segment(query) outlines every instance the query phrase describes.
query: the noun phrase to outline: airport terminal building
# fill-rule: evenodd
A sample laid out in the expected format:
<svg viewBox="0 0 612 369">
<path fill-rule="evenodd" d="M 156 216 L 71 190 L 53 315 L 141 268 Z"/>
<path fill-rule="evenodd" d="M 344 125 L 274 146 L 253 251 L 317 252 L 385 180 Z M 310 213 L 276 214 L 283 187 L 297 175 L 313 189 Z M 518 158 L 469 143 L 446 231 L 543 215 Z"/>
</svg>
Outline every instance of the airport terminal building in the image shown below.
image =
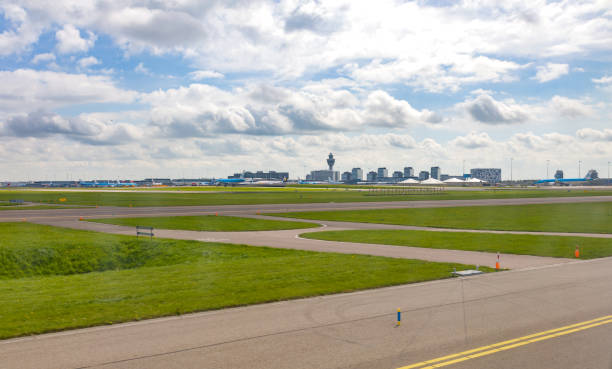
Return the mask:
<svg viewBox="0 0 612 369">
<path fill-rule="evenodd" d="M 470 170 L 471 177 L 479 179 L 487 182 L 491 184 L 500 183 L 501 181 L 501 168 L 475 168 Z"/>
</svg>

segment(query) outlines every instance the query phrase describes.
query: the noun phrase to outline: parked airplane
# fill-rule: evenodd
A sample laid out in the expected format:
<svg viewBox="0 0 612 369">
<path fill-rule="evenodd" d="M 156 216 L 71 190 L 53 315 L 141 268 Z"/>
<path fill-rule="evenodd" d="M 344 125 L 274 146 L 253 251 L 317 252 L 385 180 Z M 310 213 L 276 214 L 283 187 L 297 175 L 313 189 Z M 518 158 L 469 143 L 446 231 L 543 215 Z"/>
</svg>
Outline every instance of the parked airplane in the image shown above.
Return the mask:
<svg viewBox="0 0 612 369">
<path fill-rule="evenodd" d="M 229 178 L 225 179 L 219 179 L 215 180 L 215 183 L 218 185 L 225 185 L 223 186 L 232 185 L 241 184 L 245 182 L 246 180 L 243 178 Z"/>
<path fill-rule="evenodd" d="M 535 184 L 552 183 L 558 185 L 565 186 L 569 186 L 571 183 L 588 182 L 599 178 L 595 170 L 590 170 L 584 178 L 563 178 L 545 179 L 535 182 Z"/>
</svg>

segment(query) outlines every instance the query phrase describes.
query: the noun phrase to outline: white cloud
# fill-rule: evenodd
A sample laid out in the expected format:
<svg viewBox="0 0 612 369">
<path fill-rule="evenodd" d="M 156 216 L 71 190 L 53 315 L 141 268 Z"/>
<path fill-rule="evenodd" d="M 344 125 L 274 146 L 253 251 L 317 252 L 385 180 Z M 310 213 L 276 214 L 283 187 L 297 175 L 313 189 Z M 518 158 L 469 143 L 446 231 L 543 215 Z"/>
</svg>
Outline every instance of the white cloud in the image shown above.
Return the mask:
<svg viewBox="0 0 612 369">
<path fill-rule="evenodd" d="M 151 73 L 149 69 L 145 67 L 143 63 L 141 61 L 134 69 L 135 72 L 147 75 L 151 75 Z"/>
<path fill-rule="evenodd" d="M 177 89 L 160 90 L 142 96 L 142 101 L 151 104 L 151 120 L 164 134 L 177 137 L 205 137 L 226 133 L 237 133 L 259 135 L 305 134 L 320 131 L 352 131 L 366 129 L 370 127 L 407 128 L 421 124 L 438 123 L 443 119 L 433 112 L 425 109 L 421 110 L 414 109 L 407 101 L 394 98 L 384 91 L 375 91 L 363 97 L 357 96 L 346 90 L 333 89 L 320 84 L 305 87 L 301 90 L 276 87 L 268 85 L 254 85 L 227 91 L 206 84 L 193 84 Z"/>
<path fill-rule="evenodd" d="M 50 62 L 55 60 L 56 58 L 54 54 L 52 53 L 42 53 L 34 56 L 31 61 L 32 64 L 36 64 Z"/>
<path fill-rule="evenodd" d="M 459 147 L 470 149 L 481 149 L 487 147 L 493 146 L 495 143 L 486 132 L 471 132 L 465 136 L 459 136 L 450 141 L 450 143 Z"/>
<path fill-rule="evenodd" d="M 22 113 L 39 109 L 49 109 L 76 104 L 113 102 L 122 103 L 131 103 L 136 97 L 137 93 L 118 88 L 108 76 L 90 76 L 83 74 L 73 74 L 49 71 L 39 71 L 28 69 L 19 69 L 14 71 L 0 71 L 0 78 L 3 82 L 0 86 L 0 109 L 4 114 L 17 113 Z"/>
<path fill-rule="evenodd" d="M 29 17 L 28 11 L 18 4 L 0 3 L 0 16 L 3 15 L 6 20 L 6 27 L 0 35 L 0 55 L 8 55 L 16 53 L 20 53 L 26 50 L 34 43 L 38 40 L 39 35 L 44 27 L 44 25 L 38 23 Z"/>
<path fill-rule="evenodd" d="M 598 130 L 590 128 L 584 128 L 576 131 L 576 136 L 583 140 L 596 141 L 603 141 L 605 142 L 612 141 L 612 129 L 608 129 Z"/>
<path fill-rule="evenodd" d="M 456 105 L 467 112 L 474 120 L 482 123 L 495 125 L 498 124 L 504 124 L 521 123 L 527 121 L 530 117 L 527 108 L 518 104 L 512 100 L 502 101 L 498 101 L 489 95 L 484 94 L 460 104 Z"/>
<path fill-rule="evenodd" d="M 515 80 L 517 70 L 524 67 L 515 61 L 520 60 L 578 55 L 607 50 L 612 42 L 612 28 L 607 2 L 522 2 L 463 1 L 447 6 L 430 6 L 428 2 L 402 2 L 383 0 L 376 2 L 344 0 L 332 2 L 305 1 L 297 3 L 293 0 L 267 1 L 152 2 L 143 1 L 101 2 L 57 0 L 52 8 L 36 2 L 12 6 L 16 26 L 2 35 L 14 41 L 26 34 L 25 40 L 5 53 L 12 53 L 36 41 L 41 30 L 57 24 L 66 25 L 60 33 L 77 42 L 67 44 L 66 49 L 81 51 L 88 48 L 88 42 L 80 36 L 78 29 L 90 30 L 107 35 L 130 54 L 148 51 L 155 54 L 178 53 L 189 59 L 196 67 L 224 74 L 235 71 L 266 71 L 285 79 L 292 79 L 313 72 L 351 66 L 347 74 L 363 82 L 388 83 L 404 83 L 431 91 L 455 91 L 463 85 L 479 82 L 503 82 Z M 552 77 L 548 68 L 537 77 L 545 80 Z M 28 25 L 32 30 L 19 30 L 20 25 Z"/>
<path fill-rule="evenodd" d="M 378 90 L 369 94 L 364 104 L 365 110 L 364 120 L 368 124 L 385 127 L 408 127 L 412 125 L 426 122 L 437 123 L 443 119 L 429 110 L 419 111 L 415 109 L 405 100 L 397 100 L 384 91 Z"/>
<path fill-rule="evenodd" d="M 592 79 L 593 82 L 597 84 L 612 84 L 612 76 L 603 76 L 603 77 L 596 79 Z"/>
<path fill-rule="evenodd" d="M 589 117 L 595 115 L 593 107 L 581 100 L 564 97 L 556 95 L 551 99 L 550 106 L 551 110 L 557 114 L 569 118 Z"/>
<path fill-rule="evenodd" d="M 64 54 L 84 52 L 88 51 L 94 44 L 97 38 L 92 32 L 88 32 L 88 38 L 82 38 L 79 29 L 70 24 L 66 24 L 64 27 L 56 32 L 57 48 L 59 52 Z"/>
<path fill-rule="evenodd" d="M 562 76 L 568 74 L 569 70 L 569 64 L 563 64 L 547 63 L 546 66 L 538 66 L 536 75 L 532 78 L 542 83 L 557 79 Z"/>
<path fill-rule="evenodd" d="M 206 79 L 217 79 L 224 78 L 223 74 L 218 72 L 207 70 L 198 70 L 200 71 L 196 71 L 189 73 L 190 79 L 198 81 Z"/>
<path fill-rule="evenodd" d="M 67 118 L 51 113 L 40 110 L 26 115 L 20 115 L 12 117 L 0 125 L 0 136 L 27 137 L 34 137 L 41 138 L 60 135 L 88 144 L 95 145 L 117 145 L 133 141 L 142 137 L 143 135 L 140 130 L 133 125 L 122 123 L 104 122 L 85 117 Z"/>
<path fill-rule="evenodd" d="M 91 66 L 96 65 L 101 63 L 98 59 L 92 56 L 88 56 L 90 57 L 81 58 L 78 63 L 81 68 L 88 68 Z"/>
</svg>

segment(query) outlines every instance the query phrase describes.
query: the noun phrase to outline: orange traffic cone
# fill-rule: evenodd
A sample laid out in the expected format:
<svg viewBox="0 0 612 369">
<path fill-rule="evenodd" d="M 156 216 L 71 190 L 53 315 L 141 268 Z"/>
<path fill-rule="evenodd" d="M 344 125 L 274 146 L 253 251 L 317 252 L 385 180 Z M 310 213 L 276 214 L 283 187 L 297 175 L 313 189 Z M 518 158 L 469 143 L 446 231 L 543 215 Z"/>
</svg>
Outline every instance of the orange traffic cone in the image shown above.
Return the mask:
<svg viewBox="0 0 612 369">
<path fill-rule="evenodd" d="M 500 269 L 500 261 L 499 263 L 500 256 L 498 251 L 497 256 L 497 260 L 495 265 L 495 269 L 498 270 Z"/>
<path fill-rule="evenodd" d="M 79 221 L 83 221 L 83 217 L 79 217 Z"/>
<path fill-rule="evenodd" d="M 580 253 L 578 245 L 576 245 L 575 253 L 574 254 L 576 258 L 579 258 L 580 257 Z"/>
<path fill-rule="evenodd" d="M 218 212 L 217 213 L 216 211 L 215 216 L 218 216 Z"/>
</svg>

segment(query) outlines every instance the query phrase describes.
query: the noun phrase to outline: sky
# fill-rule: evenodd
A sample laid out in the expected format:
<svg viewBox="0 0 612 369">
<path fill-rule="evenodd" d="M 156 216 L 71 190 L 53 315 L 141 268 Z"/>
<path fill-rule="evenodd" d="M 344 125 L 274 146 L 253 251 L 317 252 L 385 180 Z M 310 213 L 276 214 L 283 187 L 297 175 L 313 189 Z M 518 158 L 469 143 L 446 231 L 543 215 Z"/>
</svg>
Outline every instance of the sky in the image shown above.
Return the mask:
<svg viewBox="0 0 612 369">
<path fill-rule="evenodd" d="M 309 170 L 326 168 L 325 159 L 333 151 L 338 171 L 361 167 L 366 172 L 385 166 L 390 173 L 410 165 L 417 171 L 440 165 L 444 174 L 459 175 L 464 168 L 501 167 L 503 178 L 521 179 L 548 177 L 561 168 L 567 177 L 584 176 L 589 168 L 606 178 L 612 159 L 612 1 L 512 1 L 476 0 L 454 1 L 402 1 L 188 0 L 64 1 L 0 0 L 0 181 L 141 178 L 223 177 L 244 170 L 289 171 L 292 178 L 303 177 Z"/>
</svg>

